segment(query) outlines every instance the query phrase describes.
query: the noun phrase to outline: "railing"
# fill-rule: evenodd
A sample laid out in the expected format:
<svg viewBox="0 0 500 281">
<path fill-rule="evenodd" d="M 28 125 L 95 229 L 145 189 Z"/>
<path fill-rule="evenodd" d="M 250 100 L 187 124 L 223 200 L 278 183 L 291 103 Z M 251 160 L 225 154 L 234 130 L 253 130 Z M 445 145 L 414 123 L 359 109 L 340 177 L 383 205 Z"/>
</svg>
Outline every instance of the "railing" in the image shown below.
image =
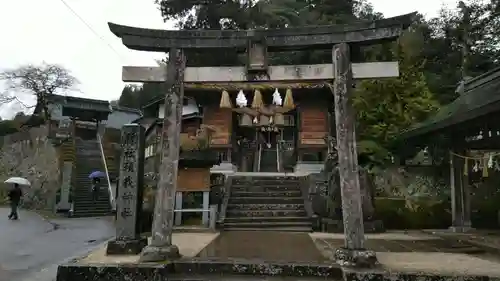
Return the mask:
<svg viewBox="0 0 500 281">
<path fill-rule="evenodd" d="M 314 184 L 311 176 L 307 175 L 309 176 L 301 176 L 299 180 L 302 196 L 304 201 L 304 205 L 306 212 L 307 215 L 313 224 L 314 225 L 318 224 L 317 223 L 318 216 L 314 213 L 312 206 L 312 201 L 310 197 L 310 190 L 312 185 Z"/>
<path fill-rule="evenodd" d="M 277 164 L 277 172 L 281 172 L 281 166 L 280 151 L 279 146 L 280 146 L 278 142 L 276 144 L 276 156 L 277 162 L 276 160 Z"/>
<path fill-rule="evenodd" d="M 223 225 L 225 219 L 227 207 L 229 202 L 229 199 L 231 195 L 231 189 L 233 177 L 230 175 L 225 175 L 225 180 L 223 194 L 223 200 L 217 223 L 220 225 Z"/>
<path fill-rule="evenodd" d="M 108 185 L 108 189 L 110 204 L 113 211 L 116 211 L 116 204 L 114 191 L 111 185 L 111 183 L 109 175 L 109 171 L 107 166 L 106 155 L 105 157 L 102 141 L 100 130 L 98 130 L 97 135 L 97 137 L 101 154 L 101 157 L 104 165 L 106 177 Z"/>
<path fill-rule="evenodd" d="M 258 159 L 257 164 L 257 168 L 256 172 L 260 172 L 261 168 L 261 164 L 262 152 L 262 144 L 259 144 L 258 149 L 258 156 L 257 154 Z"/>
</svg>

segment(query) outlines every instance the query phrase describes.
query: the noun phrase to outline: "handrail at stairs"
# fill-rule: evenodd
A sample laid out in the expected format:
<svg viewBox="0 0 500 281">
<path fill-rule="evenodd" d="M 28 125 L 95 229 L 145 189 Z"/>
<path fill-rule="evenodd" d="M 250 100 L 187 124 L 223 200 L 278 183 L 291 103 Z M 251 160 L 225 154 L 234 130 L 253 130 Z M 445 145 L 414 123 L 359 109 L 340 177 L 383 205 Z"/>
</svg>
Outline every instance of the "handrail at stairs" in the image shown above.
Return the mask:
<svg viewBox="0 0 500 281">
<path fill-rule="evenodd" d="M 314 224 L 314 222 L 317 218 L 317 216 L 314 212 L 312 206 L 312 202 L 310 198 L 309 193 L 311 187 L 314 183 L 311 176 L 309 175 L 305 175 L 307 176 L 301 176 L 300 181 L 299 179 L 301 189 L 302 197 L 303 197 L 305 210 L 308 217 Z"/>
<path fill-rule="evenodd" d="M 222 205 L 221 204 L 221 209 L 217 223 L 219 225 L 223 225 L 225 220 L 226 212 L 229 201 L 229 200 L 231 193 L 231 188 L 232 184 L 233 176 L 226 174 L 225 177 L 224 189 Z"/>
<path fill-rule="evenodd" d="M 102 139 L 100 135 L 100 133 L 98 130 L 97 136 L 102 160 L 104 164 L 105 172 L 108 185 L 108 189 L 110 204 L 113 211 L 117 210 L 116 209 L 116 204 L 114 192 L 112 187 L 109 175 L 109 171 L 107 165 L 107 163 L 102 143 Z"/>
</svg>

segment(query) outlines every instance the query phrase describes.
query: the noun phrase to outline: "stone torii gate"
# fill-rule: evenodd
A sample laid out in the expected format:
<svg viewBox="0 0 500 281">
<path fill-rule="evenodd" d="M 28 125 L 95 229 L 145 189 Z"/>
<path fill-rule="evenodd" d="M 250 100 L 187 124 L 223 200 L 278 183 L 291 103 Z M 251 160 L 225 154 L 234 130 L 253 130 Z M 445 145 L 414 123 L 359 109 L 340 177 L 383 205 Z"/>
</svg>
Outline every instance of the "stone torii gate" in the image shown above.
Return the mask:
<svg viewBox="0 0 500 281">
<path fill-rule="evenodd" d="M 352 79 L 395 77 L 399 75 L 398 62 L 382 62 L 351 64 L 350 48 L 396 40 L 404 30 L 411 24 L 414 13 L 381 20 L 357 23 L 350 25 L 335 25 L 277 29 L 247 30 L 190 30 L 182 31 L 143 29 L 109 23 L 110 30 L 130 49 L 145 51 L 165 52 L 169 54 L 168 67 L 123 67 L 123 82 L 161 82 L 166 84 L 164 120 L 161 139 L 162 147 L 162 156 L 152 229 L 152 243 L 142 251 L 141 261 L 160 261 L 179 257 L 178 248 L 172 244 L 172 233 L 174 217 L 174 203 L 179 155 L 179 143 L 182 102 L 185 89 L 204 83 L 227 85 L 233 83 L 245 83 L 266 75 L 270 81 L 290 82 L 302 80 L 332 81 L 335 104 L 336 136 L 338 152 L 345 237 L 345 247 L 337 252 L 338 263 L 345 265 L 360 265 L 367 261 L 376 261 L 374 253 L 365 250 L 362 208 L 360 192 L 353 110 L 350 101 L 353 83 Z M 183 50 L 208 51 L 215 49 L 235 49 L 247 51 L 247 66 L 221 67 L 186 67 L 186 59 Z M 332 49 L 332 64 L 268 66 L 268 52 L 307 49 Z"/>
</svg>

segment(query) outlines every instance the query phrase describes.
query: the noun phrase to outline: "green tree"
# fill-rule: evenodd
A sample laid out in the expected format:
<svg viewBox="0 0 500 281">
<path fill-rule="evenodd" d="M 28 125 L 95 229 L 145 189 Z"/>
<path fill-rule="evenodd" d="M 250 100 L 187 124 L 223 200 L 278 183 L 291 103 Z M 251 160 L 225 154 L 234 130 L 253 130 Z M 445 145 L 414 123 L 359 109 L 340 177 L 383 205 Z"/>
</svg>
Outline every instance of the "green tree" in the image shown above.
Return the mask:
<svg viewBox="0 0 500 281">
<path fill-rule="evenodd" d="M 58 94 L 65 94 L 65 91 L 73 90 L 79 81 L 64 67 L 54 64 L 43 64 L 41 65 L 24 65 L 17 68 L 6 70 L 0 73 L 0 81 L 4 81 L 7 87 L 10 92 L 4 93 L 0 96 L 0 103 L 6 103 L 14 101 L 24 104 L 17 97 L 18 92 L 26 92 L 35 96 L 38 105 L 42 110 L 44 120 L 50 120 L 50 112 L 48 106 L 48 96 Z"/>
<path fill-rule="evenodd" d="M 3 136 L 18 132 L 19 131 L 19 127 L 17 123 L 16 125 L 16 122 L 12 120 L 1 120 L 0 123 L 0 136 Z"/>
<path fill-rule="evenodd" d="M 466 66 L 469 77 L 479 75 L 499 65 L 500 51 L 500 23 L 499 2 L 494 0 L 486 1 L 474 0 L 466 2 L 470 13 L 467 24 L 468 39 L 464 37 L 464 21 L 463 14 L 458 10 L 443 9 L 438 17 L 422 22 L 420 27 L 424 32 L 424 40 L 427 46 L 422 53 L 426 60 L 424 71 L 429 87 L 442 104 L 452 102 L 456 97 L 455 89 L 461 78 L 463 40 L 466 39 L 470 49 Z"/>
<path fill-rule="evenodd" d="M 370 19 L 381 18 L 381 14 L 374 12 L 372 6 L 365 0 L 270 0 L 250 1 L 228 0 L 200 1 L 196 1 L 176 0 L 157 0 L 156 2 L 159 6 L 164 20 L 175 20 L 179 29 L 236 29 L 259 28 L 278 28 L 309 25 L 316 25 L 337 23 L 342 24 L 351 22 L 360 19 Z M 187 52 L 188 66 L 206 66 L 215 65 L 228 66 L 243 63 L 235 50 L 226 50 L 220 51 L 214 50 L 210 56 L 193 52 Z M 269 61 L 273 64 L 285 64 L 312 63 L 331 62 L 331 51 L 308 51 L 293 52 L 272 54 Z"/>
<path fill-rule="evenodd" d="M 126 85 L 122 91 L 122 93 L 118 101 L 118 105 L 131 108 L 140 109 L 153 99 L 163 94 L 162 87 L 164 86 L 160 83 L 145 83 L 141 86 L 135 85 Z"/>
<path fill-rule="evenodd" d="M 379 152 L 386 150 L 402 131 L 412 125 L 425 119 L 438 108 L 439 104 L 427 85 L 423 70 L 425 61 L 421 59 L 421 53 L 424 48 L 422 34 L 417 31 L 405 33 L 400 39 L 398 44 L 394 44 L 391 50 L 392 55 L 398 58 L 400 69 L 400 76 L 396 78 L 366 80 L 358 83 L 353 100 L 353 103 L 357 113 L 358 127 L 357 131 L 360 142 L 360 153 L 366 153 L 378 154 L 377 158 L 385 156 Z"/>
</svg>

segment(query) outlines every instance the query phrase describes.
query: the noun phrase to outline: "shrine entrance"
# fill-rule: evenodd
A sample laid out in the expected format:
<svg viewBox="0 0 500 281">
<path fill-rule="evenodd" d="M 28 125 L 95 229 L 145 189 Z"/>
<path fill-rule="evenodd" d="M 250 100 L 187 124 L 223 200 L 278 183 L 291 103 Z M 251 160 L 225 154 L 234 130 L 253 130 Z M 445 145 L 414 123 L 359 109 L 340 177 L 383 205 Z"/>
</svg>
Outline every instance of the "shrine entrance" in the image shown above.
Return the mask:
<svg viewBox="0 0 500 281">
<path fill-rule="evenodd" d="M 258 127 L 256 128 L 237 128 L 235 132 L 237 140 L 236 144 L 235 163 L 239 172 L 280 172 L 280 143 L 282 138 L 281 131 L 276 128 L 276 130 L 271 127 Z"/>
<path fill-rule="evenodd" d="M 280 160 L 279 154 L 278 141 L 280 138 L 280 131 L 275 131 L 270 127 L 268 128 L 262 128 L 263 130 L 257 133 L 260 139 L 262 140 L 259 145 L 259 172 L 279 172 L 279 164 Z"/>
<path fill-rule="evenodd" d="M 81 138 L 83 140 L 93 140 L 97 139 L 97 137 L 98 129 L 97 131 L 98 123 L 96 122 L 82 121 L 76 120 L 75 123 L 75 137 Z"/>
<path fill-rule="evenodd" d="M 291 172 L 297 161 L 297 145 L 296 141 L 298 133 L 298 129 L 294 121 L 296 117 L 296 112 L 292 111 L 282 118 L 285 122 L 280 122 L 279 124 L 265 125 L 254 124 L 253 126 L 247 126 L 239 124 L 235 126 L 234 131 L 236 141 L 233 155 L 234 163 L 238 168 L 238 172 Z M 240 120 L 243 117 L 238 116 Z"/>
</svg>

